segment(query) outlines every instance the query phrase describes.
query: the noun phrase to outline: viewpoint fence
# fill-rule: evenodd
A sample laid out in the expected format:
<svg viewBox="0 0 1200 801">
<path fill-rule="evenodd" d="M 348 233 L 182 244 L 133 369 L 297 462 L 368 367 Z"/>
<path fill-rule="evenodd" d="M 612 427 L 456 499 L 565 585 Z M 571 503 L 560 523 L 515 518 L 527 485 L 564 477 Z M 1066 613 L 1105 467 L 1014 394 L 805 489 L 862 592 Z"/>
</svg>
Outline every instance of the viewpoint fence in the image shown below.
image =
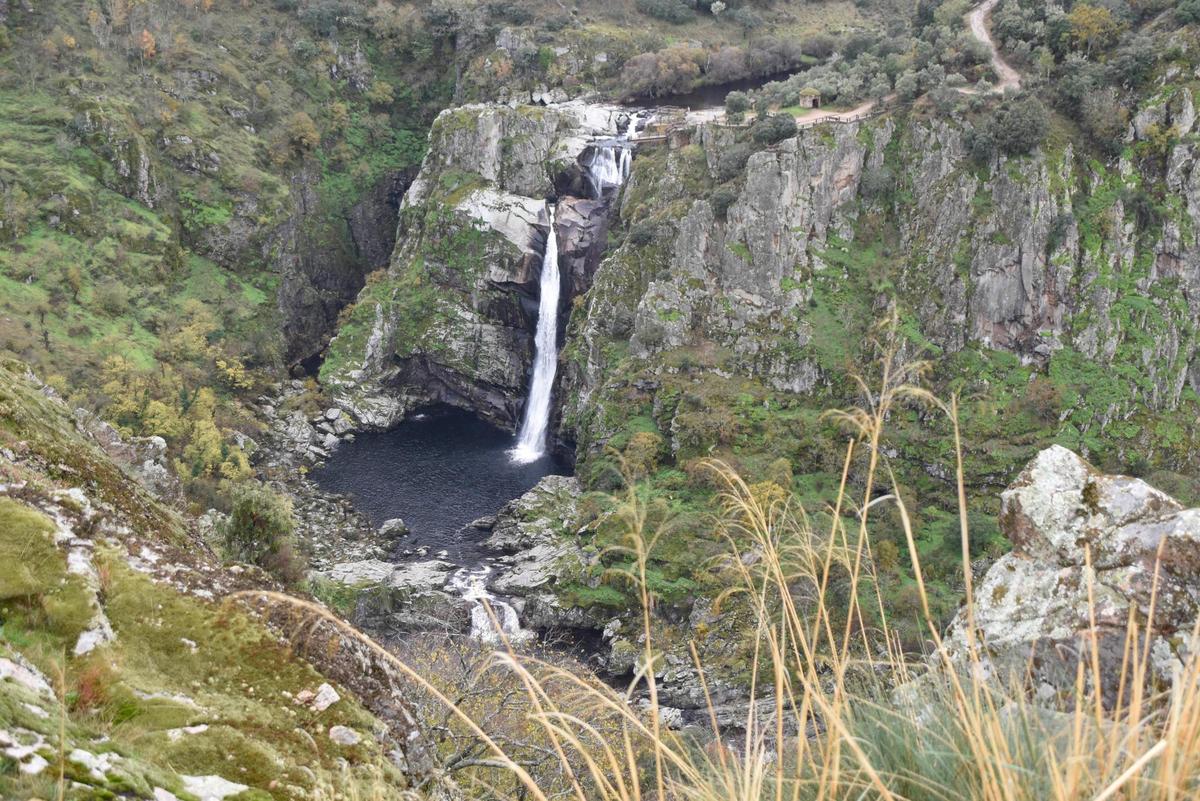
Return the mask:
<svg viewBox="0 0 1200 801">
<path fill-rule="evenodd" d="M 804 130 L 824 124 L 852 124 L 879 116 L 885 111 L 878 104 L 862 111 L 833 114 L 812 119 L 797 119 L 797 130 Z M 696 123 L 678 123 L 671 126 L 661 133 L 637 137 L 630 140 L 637 146 L 665 144 L 673 138 L 683 135 L 686 130 L 696 127 Z M 726 128 L 743 129 L 750 127 L 750 122 L 732 123 L 721 120 L 712 120 L 700 124 Z"/>
</svg>

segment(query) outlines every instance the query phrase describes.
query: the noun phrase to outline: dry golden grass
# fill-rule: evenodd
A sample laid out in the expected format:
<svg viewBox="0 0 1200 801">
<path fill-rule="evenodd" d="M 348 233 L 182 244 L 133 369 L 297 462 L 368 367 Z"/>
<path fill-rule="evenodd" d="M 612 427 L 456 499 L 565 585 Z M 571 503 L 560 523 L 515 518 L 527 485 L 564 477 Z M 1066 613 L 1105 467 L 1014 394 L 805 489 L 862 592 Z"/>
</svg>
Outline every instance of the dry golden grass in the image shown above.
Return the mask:
<svg viewBox="0 0 1200 801">
<path fill-rule="evenodd" d="M 642 666 L 628 690 L 617 690 L 517 652 L 506 643 L 494 658 L 525 695 L 527 716 L 558 765 L 551 781 L 529 771 L 429 679 L 317 605 L 278 594 L 261 594 L 332 622 L 445 705 L 450 715 L 489 749 L 492 768 L 516 780 L 501 792 L 499 782 L 476 781 L 471 788 L 513 798 L 624 801 L 683 799 L 694 801 L 848 801 L 859 799 L 954 801 L 1183 801 L 1200 798 L 1200 663 L 1191 657 L 1170 693 L 1148 695 L 1149 641 L 1138 619 L 1129 620 L 1118 701 L 1110 710 L 1085 688 L 1101 686 L 1097 638 L 1083 636 L 1091 658 L 1079 661 L 1073 705 L 1056 711 L 1039 708 L 1022 693 L 980 680 L 980 649 L 969 624 L 965 662 L 951 660 L 929 609 L 908 513 L 887 468 L 880 466 L 879 441 L 889 412 L 899 403 L 920 402 L 942 409 L 957 430 L 957 403 L 943 403 L 917 387 L 924 365 L 902 361 L 900 348 L 884 344 L 876 389 L 863 384 L 864 408 L 835 413 L 852 427 L 841 487 L 830 503 L 830 531 L 818 531 L 793 499 L 756 490 L 721 462 L 709 465 L 725 486 L 723 527 L 734 556 L 749 541 L 759 560 L 730 559 L 742 577 L 718 602 L 751 603 L 757 620 L 750 700 L 770 699 L 774 713 L 762 718 L 748 702 L 743 733 L 730 742 L 712 717 L 712 742 L 705 747 L 660 724 L 653 605 L 645 576 L 656 533 L 636 492 L 629 492 L 618 511 L 628 528 L 627 550 L 642 597 Z M 882 502 L 898 506 L 934 652 L 914 663 L 887 630 L 887 611 L 871 574 L 870 510 Z M 856 451 L 864 447 L 868 466 L 861 502 L 849 497 L 846 478 Z M 958 474 L 964 580 L 970 591 L 969 535 L 960 448 Z M 873 598 L 883 622 L 879 643 L 870 641 L 858 598 Z M 832 608 L 829 587 L 834 573 L 849 584 L 849 608 Z M 815 598 L 796 599 L 799 585 L 815 587 Z M 550 681 L 574 688 L 575 693 L 548 692 Z M 847 531 L 842 521 L 857 511 L 857 531 Z M 649 699 L 648 713 L 630 702 L 636 697 Z M 965 619 L 974 620 L 968 591 Z"/>
</svg>

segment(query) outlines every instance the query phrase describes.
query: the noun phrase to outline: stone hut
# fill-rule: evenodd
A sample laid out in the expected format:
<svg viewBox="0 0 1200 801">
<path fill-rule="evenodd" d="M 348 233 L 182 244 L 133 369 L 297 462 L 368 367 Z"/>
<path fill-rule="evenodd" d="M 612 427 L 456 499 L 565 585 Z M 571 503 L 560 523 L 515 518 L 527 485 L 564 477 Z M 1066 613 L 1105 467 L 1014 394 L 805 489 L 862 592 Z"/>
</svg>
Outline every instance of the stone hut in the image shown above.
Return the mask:
<svg viewBox="0 0 1200 801">
<path fill-rule="evenodd" d="M 821 107 L 821 93 L 813 87 L 809 86 L 803 88 L 799 93 L 798 105 L 803 108 L 809 108 L 816 109 Z"/>
</svg>

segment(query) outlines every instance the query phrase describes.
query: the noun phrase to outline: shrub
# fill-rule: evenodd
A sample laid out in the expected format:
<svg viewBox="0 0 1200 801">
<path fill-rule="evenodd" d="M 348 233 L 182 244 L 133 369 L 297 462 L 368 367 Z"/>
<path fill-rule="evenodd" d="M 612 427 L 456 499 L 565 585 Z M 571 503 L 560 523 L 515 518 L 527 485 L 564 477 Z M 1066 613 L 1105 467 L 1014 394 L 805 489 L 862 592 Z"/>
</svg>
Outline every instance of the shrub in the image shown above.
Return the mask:
<svg viewBox="0 0 1200 801">
<path fill-rule="evenodd" d="M 351 27 L 361 27 L 363 19 L 360 9 L 353 4 L 339 0 L 316 0 L 301 10 L 299 15 L 301 20 L 313 30 L 321 36 L 330 36 L 336 33 L 340 28 Z"/>
<path fill-rule="evenodd" d="M 297 151 L 302 152 L 314 149 L 320 142 L 320 135 L 312 118 L 305 111 L 299 111 L 289 117 L 287 125 L 287 135 L 290 143 Z"/>
<path fill-rule="evenodd" d="M 761 27 L 763 24 L 763 18 L 747 7 L 741 6 L 725 14 L 725 18 L 748 31 Z"/>
<path fill-rule="evenodd" d="M 394 89 L 392 85 L 384 81 L 375 80 L 371 85 L 365 94 L 367 101 L 373 105 L 385 105 L 393 102 L 395 95 Z"/>
<path fill-rule="evenodd" d="M 1190 24 L 1200 22 L 1200 0 L 1180 0 L 1175 9 L 1175 18 L 1182 24 Z"/>
<path fill-rule="evenodd" d="M 624 455 L 627 467 L 634 476 L 643 477 L 652 473 L 658 468 L 664 447 L 664 441 L 662 437 L 652 432 L 642 431 L 634 434 L 630 439 L 624 450 Z"/>
<path fill-rule="evenodd" d="M 822 60 L 827 58 L 832 55 L 837 45 L 836 41 L 828 34 L 818 33 L 803 40 L 802 45 L 802 50 L 806 54 Z"/>
<path fill-rule="evenodd" d="M 692 18 L 694 14 L 691 8 L 681 0 L 636 0 L 636 6 L 639 11 L 655 18 L 677 24 L 685 22 Z"/>
<path fill-rule="evenodd" d="M 129 304 L 129 291 L 122 282 L 116 280 L 108 279 L 97 284 L 93 291 L 93 302 L 102 313 L 110 317 L 118 317 L 127 311 Z"/>
<path fill-rule="evenodd" d="M 749 145 L 743 143 L 734 145 L 726 149 L 719 157 L 715 168 L 717 180 L 723 183 L 738 177 L 743 173 L 749 157 L 753 151 Z"/>
<path fill-rule="evenodd" d="M 751 131 L 752 139 L 762 144 L 773 144 L 795 135 L 797 131 L 797 126 L 794 118 L 789 114 L 779 114 L 766 117 L 755 124 Z"/>
<path fill-rule="evenodd" d="M 1051 381 L 1043 377 L 1036 377 L 1027 385 L 1023 403 L 1028 412 L 1040 420 L 1047 422 L 1053 422 L 1057 420 L 1062 407 L 1062 395 L 1058 387 Z"/>
<path fill-rule="evenodd" d="M 630 243 L 635 246 L 644 246 L 653 242 L 655 238 L 657 229 L 656 225 L 652 222 L 648 221 L 644 221 L 634 225 L 630 231 L 628 239 Z"/>
<path fill-rule="evenodd" d="M 737 200 L 738 194 L 737 190 L 733 187 L 729 185 L 721 185 L 716 188 L 713 193 L 710 201 L 715 215 L 719 218 L 724 219 L 727 215 L 728 208 Z"/>
<path fill-rule="evenodd" d="M 709 83 L 719 84 L 743 78 L 750 74 L 750 64 L 747 54 L 742 48 L 734 46 L 723 47 L 710 57 L 706 72 Z"/>
<path fill-rule="evenodd" d="M 1029 153 L 1044 141 L 1049 129 L 1049 116 L 1044 106 L 1035 98 L 1025 95 L 1005 99 L 987 122 L 978 127 L 972 141 L 972 152 L 978 160 L 987 160 L 997 151 L 1010 155 L 1021 155 Z"/>
<path fill-rule="evenodd" d="M 900 98 L 904 100 L 911 100 L 915 98 L 919 91 L 919 85 L 916 74 L 911 71 L 906 71 L 897 78 L 895 82 L 895 89 Z"/>
<path fill-rule="evenodd" d="M 1083 3 L 1074 6 L 1068 17 L 1072 39 L 1090 55 L 1095 48 L 1106 48 L 1114 42 L 1126 26 L 1124 22 L 1116 18 L 1110 10 L 1102 6 L 1094 6 Z"/>
<path fill-rule="evenodd" d="M 223 528 L 223 543 L 227 553 L 231 558 L 260 566 L 288 584 L 294 584 L 303 578 L 304 568 L 302 561 L 296 553 L 293 538 L 294 520 L 290 501 L 258 482 L 247 482 L 234 489 L 230 518 Z"/>
<path fill-rule="evenodd" d="M 1129 111 L 1120 103 L 1116 90 L 1109 88 L 1104 90 L 1090 92 L 1081 100 L 1079 117 L 1081 125 L 1098 147 L 1108 156 L 1116 156 L 1122 149 L 1129 118 Z"/>
<path fill-rule="evenodd" d="M 860 185 L 860 191 L 865 199 L 873 200 L 886 197 L 892 190 L 896 181 L 895 176 L 889 167 L 881 165 L 877 168 L 867 168 L 863 173 Z"/>
<path fill-rule="evenodd" d="M 676 46 L 659 51 L 639 54 L 628 60 L 622 67 L 620 82 L 626 96 L 632 97 L 648 95 L 654 96 L 688 91 L 700 74 L 700 66 L 706 58 L 704 51 L 684 46 Z"/>
<path fill-rule="evenodd" d="M 725 103 L 725 109 L 727 114 L 732 117 L 738 117 L 748 111 L 751 105 L 749 97 L 745 92 L 737 91 L 732 91 L 726 96 Z"/>
</svg>

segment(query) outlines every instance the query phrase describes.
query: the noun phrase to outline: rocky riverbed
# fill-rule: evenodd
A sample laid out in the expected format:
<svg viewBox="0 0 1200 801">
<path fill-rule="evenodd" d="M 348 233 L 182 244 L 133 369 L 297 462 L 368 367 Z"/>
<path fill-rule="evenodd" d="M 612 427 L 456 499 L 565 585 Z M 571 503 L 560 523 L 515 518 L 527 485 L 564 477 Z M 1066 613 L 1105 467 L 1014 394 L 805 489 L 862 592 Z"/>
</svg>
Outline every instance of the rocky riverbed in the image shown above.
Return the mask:
<svg viewBox="0 0 1200 801">
<path fill-rule="evenodd" d="M 272 485 L 292 499 L 296 525 L 296 535 L 309 559 L 312 568 L 320 570 L 337 563 L 351 560 L 381 558 L 388 554 L 402 529 L 396 525 L 376 527 L 345 497 L 323 491 L 309 476 L 309 471 L 327 459 L 340 443 L 354 439 L 356 424 L 349 415 L 335 407 L 323 408 L 314 412 L 306 411 L 302 402 L 309 392 L 302 381 L 294 380 L 279 386 L 276 394 L 258 398 L 256 410 L 267 423 L 267 432 L 254 451 L 256 468 Z"/>
</svg>

